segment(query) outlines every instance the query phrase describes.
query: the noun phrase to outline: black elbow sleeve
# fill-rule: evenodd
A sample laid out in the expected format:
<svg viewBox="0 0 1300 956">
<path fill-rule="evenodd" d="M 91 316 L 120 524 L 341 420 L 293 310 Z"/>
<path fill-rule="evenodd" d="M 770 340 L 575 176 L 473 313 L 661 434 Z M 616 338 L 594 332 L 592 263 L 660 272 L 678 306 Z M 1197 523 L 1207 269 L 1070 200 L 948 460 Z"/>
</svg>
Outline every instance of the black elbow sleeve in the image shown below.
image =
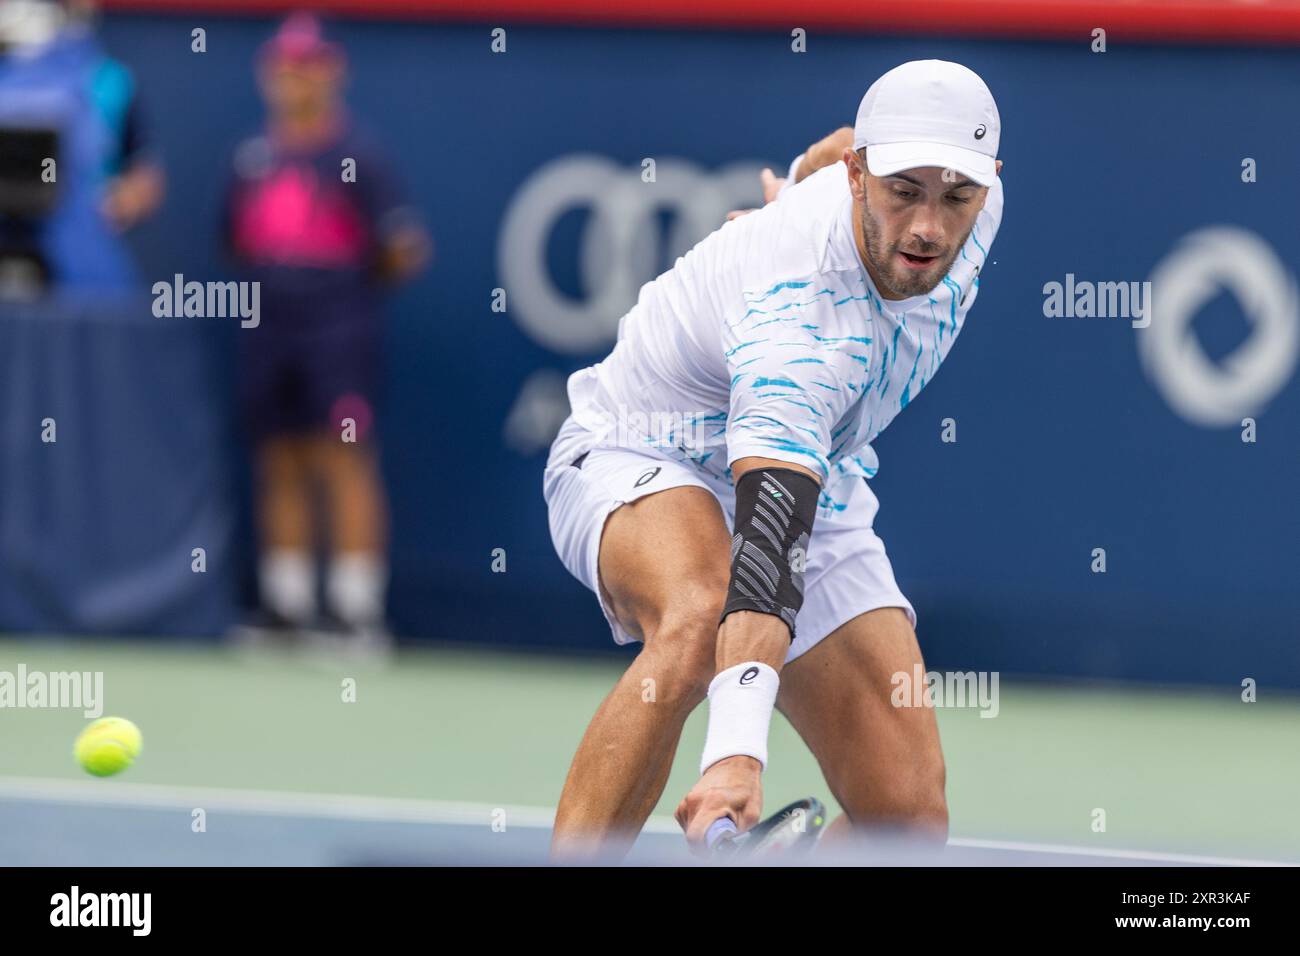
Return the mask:
<svg viewBox="0 0 1300 956">
<path fill-rule="evenodd" d="M 809 476 L 791 469 L 772 468 L 750 470 L 736 484 L 735 525 L 731 549 L 731 577 L 722 618 L 737 610 L 749 610 L 779 616 L 788 626 L 793 641 L 797 613 L 803 602 L 803 583 L 806 556 L 820 491 L 818 483 Z"/>
</svg>

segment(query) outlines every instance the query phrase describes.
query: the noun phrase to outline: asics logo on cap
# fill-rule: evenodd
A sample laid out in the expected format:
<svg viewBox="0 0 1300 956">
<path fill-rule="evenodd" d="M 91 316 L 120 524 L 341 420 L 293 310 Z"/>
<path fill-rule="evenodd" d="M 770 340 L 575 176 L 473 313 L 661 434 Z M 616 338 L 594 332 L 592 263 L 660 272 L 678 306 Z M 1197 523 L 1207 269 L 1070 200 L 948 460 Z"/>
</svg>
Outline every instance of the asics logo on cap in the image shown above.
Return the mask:
<svg viewBox="0 0 1300 956">
<path fill-rule="evenodd" d="M 885 73 L 870 86 L 860 103 L 854 128 L 854 150 L 864 148 L 868 173 L 882 178 L 913 168 L 953 169 L 982 186 L 992 186 L 996 180 L 1001 124 L 993 96 L 981 78 L 967 67 L 947 61 L 925 60 L 907 62 Z"/>
</svg>

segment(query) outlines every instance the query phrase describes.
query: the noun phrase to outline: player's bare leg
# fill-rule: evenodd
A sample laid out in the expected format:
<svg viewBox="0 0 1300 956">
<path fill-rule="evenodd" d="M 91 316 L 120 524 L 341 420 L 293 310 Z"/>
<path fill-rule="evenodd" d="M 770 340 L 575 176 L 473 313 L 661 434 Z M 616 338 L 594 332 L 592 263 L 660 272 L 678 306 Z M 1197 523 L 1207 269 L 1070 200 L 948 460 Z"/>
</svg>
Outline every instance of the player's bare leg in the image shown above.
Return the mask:
<svg viewBox="0 0 1300 956">
<path fill-rule="evenodd" d="M 606 521 L 600 549 L 600 579 L 607 603 L 622 624 L 646 645 L 594 715 L 572 762 L 557 811 L 552 847 L 557 853 L 606 852 L 631 843 L 661 796 L 685 719 L 704 698 L 715 671 L 715 647 L 730 569 L 730 535 L 717 499 L 701 488 L 680 487 L 653 494 L 618 508 Z"/>
<path fill-rule="evenodd" d="M 902 608 L 880 608 L 852 619 L 784 668 L 777 703 L 818 760 L 833 795 L 846 812 L 829 827 L 824 839 L 837 839 L 859 828 L 882 828 L 907 832 L 941 844 L 946 840 L 948 823 L 944 762 L 934 710 L 928 707 L 894 707 L 891 702 L 894 674 L 913 674 L 915 666 L 925 667 L 913 628 Z"/>
</svg>

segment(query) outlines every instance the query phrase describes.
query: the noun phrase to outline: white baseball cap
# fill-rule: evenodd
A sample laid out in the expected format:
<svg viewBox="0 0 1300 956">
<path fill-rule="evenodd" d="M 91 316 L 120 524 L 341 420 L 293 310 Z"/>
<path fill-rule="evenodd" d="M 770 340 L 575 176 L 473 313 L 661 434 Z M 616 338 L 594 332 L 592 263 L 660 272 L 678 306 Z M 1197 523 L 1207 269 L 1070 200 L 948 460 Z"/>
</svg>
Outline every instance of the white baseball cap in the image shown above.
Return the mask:
<svg viewBox="0 0 1300 956">
<path fill-rule="evenodd" d="M 995 183 L 996 161 L 1000 138 L 1000 118 L 993 96 L 980 76 L 961 64 L 938 60 L 917 60 L 893 68 L 873 83 L 861 101 L 854 128 L 854 150 L 865 146 L 868 171 L 875 176 L 886 176 L 917 167 L 939 167 L 954 170 L 987 187 Z"/>
</svg>

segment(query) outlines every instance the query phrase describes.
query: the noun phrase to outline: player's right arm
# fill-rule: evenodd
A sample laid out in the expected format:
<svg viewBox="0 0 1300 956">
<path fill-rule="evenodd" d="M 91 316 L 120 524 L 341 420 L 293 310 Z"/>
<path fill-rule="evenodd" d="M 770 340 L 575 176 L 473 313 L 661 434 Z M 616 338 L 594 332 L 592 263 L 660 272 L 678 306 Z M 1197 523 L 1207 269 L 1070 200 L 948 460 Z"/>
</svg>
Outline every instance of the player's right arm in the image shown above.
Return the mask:
<svg viewBox="0 0 1300 956">
<path fill-rule="evenodd" d="M 679 806 L 676 814 L 691 841 L 699 844 L 717 819 L 728 816 L 742 832 L 757 822 L 761 811 L 761 773 L 766 763 L 768 730 L 779 684 L 779 676 L 794 635 L 796 615 L 803 601 L 803 570 L 823 480 L 829 478 L 833 428 L 855 398 L 849 385 L 853 356 L 866 349 L 853 338 L 836 334 L 833 302 L 837 297 L 818 277 L 775 282 L 747 296 L 745 315 L 728 325 L 726 357 L 732 382 L 728 429 L 728 457 L 736 490 L 731 577 L 716 646 L 716 672 L 709 688 L 709 721 L 700 779 Z"/>
</svg>

